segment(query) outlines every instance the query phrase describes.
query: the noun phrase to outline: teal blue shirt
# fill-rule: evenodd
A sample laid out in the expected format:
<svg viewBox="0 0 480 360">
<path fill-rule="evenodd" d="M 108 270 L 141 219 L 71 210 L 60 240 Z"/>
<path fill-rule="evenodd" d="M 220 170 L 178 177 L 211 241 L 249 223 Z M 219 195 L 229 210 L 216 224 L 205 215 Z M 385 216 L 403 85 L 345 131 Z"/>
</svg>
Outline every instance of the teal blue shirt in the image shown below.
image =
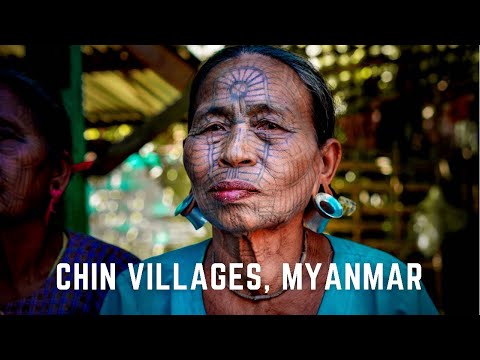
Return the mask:
<svg viewBox="0 0 480 360">
<path fill-rule="evenodd" d="M 337 289 L 335 285 L 326 290 L 318 310 L 317 314 L 367 315 L 380 314 L 390 315 L 399 314 L 426 315 L 436 315 L 438 312 L 421 282 L 421 290 L 416 290 L 414 285 L 413 290 L 407 290 L 407 265 L 391 255 L 379 250 L 347 240 L 327 235 L 333 249 L 334 254 L 332 262 L 336 264 L 341 285 L 341 289 Z M 133 289 L 130 273 L 128 269 L 119 274 L 116 281 L 116 288 L 109 291 L 105 299 L 100 314 L 158 314 L 205 315 L 206 311 L 203 303 L 202 286 L 198 284 L 194 290 L 190 290 L 196 263 L 202 263 L 208 246 L 211 239 L 144 260 L 144 271 L 138 290 Z M 345 265 L 349 263 L 360 263 L 362 268 L 362 264 L 369 263 L 374 273 L 376 264 L 382 263 L 384 268 L 383 277 L 383 290 L 373 289 L 364 290 L 362 277 L 360 290 L 351 289 L 346 291 L 344 284 L 345 274 Z M 390 291 L 386 289 L 389 278 L 391 265 L 395 263 L 399 264 L 404 289 L 400 290 L 395 284 Z M 171 290 L 156 290 L 156 263 L 161 263 L 161 284 L 169 284 Z M 178 284 L 187 285 L 187 290 L 173 290 L 174 281 L 173 270 L 173 263 L 178 263 Z M 154 290 L 148 290 L 148 280 L 146 274 L 148 263 L 153 269 L 151 282 Z M 133 267 L 137 270 L 138 264 Z"/>
</svg>

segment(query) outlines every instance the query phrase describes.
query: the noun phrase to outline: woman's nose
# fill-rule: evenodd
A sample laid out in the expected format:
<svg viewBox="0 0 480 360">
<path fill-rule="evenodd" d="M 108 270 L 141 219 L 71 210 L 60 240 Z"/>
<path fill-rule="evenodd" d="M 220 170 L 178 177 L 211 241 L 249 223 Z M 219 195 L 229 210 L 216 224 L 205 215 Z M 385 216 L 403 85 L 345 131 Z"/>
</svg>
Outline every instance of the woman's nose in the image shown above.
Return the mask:
<svg viewBox="0 0 480 360">
<path fill-rule="evenodd" d="M 231 132 L 225 142 L 219 158 L 219 165 L 225 167 L 233 167 L 252 166 L 256 165 L 255 152 L 253 148 L 253 144 L 249 143 L 249 134 L 247 128 L 238 126 L 234 126 Z"/>
</svg>

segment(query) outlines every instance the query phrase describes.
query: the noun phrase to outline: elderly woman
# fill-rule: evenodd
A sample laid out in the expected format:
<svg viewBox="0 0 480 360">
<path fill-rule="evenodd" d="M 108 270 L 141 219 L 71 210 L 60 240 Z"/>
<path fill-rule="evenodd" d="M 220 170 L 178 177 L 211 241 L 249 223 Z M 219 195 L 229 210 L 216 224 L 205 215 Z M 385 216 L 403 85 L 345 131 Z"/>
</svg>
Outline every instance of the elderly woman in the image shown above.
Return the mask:
<svg viewBox="0 0 480 360">
<path fill-rule="evenodd" d="M 437 314 L 436 310 L 422 285 L 420 290 L 401 290 L 399 286 L 388 289 L 347 289 L 343 286 L 330 286 L 329 279 L 335 274 L 340 280 L 345 277 L 345 264 L 383 264 L 384 269 L 398 263 L 400 276 L 406 277 L 406 265 L 384 252 L 306 228 L 306 219 L 329 202 L 313 204 L 319 193 L 331 192 L 329 186 L 341 159 L 341 145 L 334 137 L 334 107 L 331 95 L 321 75 L 304 59 L 279 48 L 264 46 L 235 46 L 226 48 L 212 57 L 202 66 L 192 84 L 189 114 L 189 134 L 184 143 L 184 163 L 192 185 L 192 192 L 180 209 L 198 228 L 207 219 L 212 225 L 214 235 L 211 239 L 149 259 L 134 270 L 119 274 L 116 290 L 107 295 L 101 313 L 106 314 Z M 300 272 L 286 280 L 285 269 L 294 269 L 297 263 Z M 297 287 L 289 283 L 295 277 Z M 338 272 L 330 269 L 334 263 Z M 382 275 L 388 281 L 389 272 Z"/>
<path fill-rule="evenodd" d="M 0 314 L 44 314 L 97 314 L 108 290 L 106 286 L 94 285 L 93 281 L 97 276 L 92 270 L 94 266 L 88 266 L 86 291 L 79 280 L 80 288 L 76 291 L 74 281 L 74 264 L 97 264 L 116 265 L 115 269 L 118 273 L 127 268 L 127 264 L 140 262 L 137 257 L 121 249 L 81 233 L 65 230 L 55 207 L 68 185 L 72 173 L 82 167 L 72 164 L 69 119 L 61 103 L 45 91 L 37 82 L 16 70 L 1 68 L 0 74 Z M 58 263 L 67 263 L 71 271 L 62 273 L 62 289 L 58 288 L 56 269 Z M 70 284 L 69 289 L 63 288 Z"/>
</svg>

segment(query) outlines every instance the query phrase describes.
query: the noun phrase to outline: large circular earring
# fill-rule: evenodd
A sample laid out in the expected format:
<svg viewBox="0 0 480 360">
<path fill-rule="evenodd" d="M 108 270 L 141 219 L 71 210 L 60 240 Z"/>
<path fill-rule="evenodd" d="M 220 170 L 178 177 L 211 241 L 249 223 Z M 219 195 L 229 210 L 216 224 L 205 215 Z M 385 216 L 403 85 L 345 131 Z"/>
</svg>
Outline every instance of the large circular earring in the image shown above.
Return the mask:
<svg viewBox="0 0 480 360">
<path fill-rule="evenodd" d="M 313 196 L 312 199 L 314 209 L 313 211 L 309 211 L 305 214 L 303 222 L 305 227 L 317 233 L 323 233 L 328 223 L 332 219 L 337 219 L 342 217 L 351 215 L 356 210 L 356 203 L 346 197 L 337 195 L 330 186 L 322 186 L 320 188 L 320 192 Z M 324 189 L 329 192 L 323 192 Z"/>
<path fill-rule="evenodd" d="M 314 197 L 314 203 L 317 210 L 323 217 L 329 219 L 336 218 L 340 218 L 343 213 L 343 208 L 340 202 L 332 195 L 322 192 L 318 192 Z"/>
<path fill-rule="evenodd" d="M 343 209 L 339 201 L 332 195 L 323 192 L 319 192 L 313 197 L 314 211 L 311 211 L 304 219 L 304 226 L 317 233 L 323 233 L 330 219 L 335 218 L 340 218 L 343 213 Z"/>
<path fill-rule="evenodd" d="M 201 212 L 197 204 L 192 192 L 190 192 L 188 196 L 178 205 L 175 211 L 175 216 L 180 214 L 185 217 L 190 221 L 196 230 L 197 230 L 204 226 L 207 222 L 207 220 Z"/>
</svg>

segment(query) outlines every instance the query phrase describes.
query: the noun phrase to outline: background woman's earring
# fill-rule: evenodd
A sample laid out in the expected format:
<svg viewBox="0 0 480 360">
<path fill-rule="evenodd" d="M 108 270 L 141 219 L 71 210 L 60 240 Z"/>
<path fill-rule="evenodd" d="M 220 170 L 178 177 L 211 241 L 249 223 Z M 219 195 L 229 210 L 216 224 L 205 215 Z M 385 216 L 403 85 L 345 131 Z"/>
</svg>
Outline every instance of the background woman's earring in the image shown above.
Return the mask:
<svg viewBox="0 0 480 360">
<path fill-rule="evenodd" d="M 51 215 L 51 214 L 55 212 L 54 207 L 55 205 L 59 200 L 62 194 L 62 191 L 56 189 L 52 189 L 51 192 L 51 198 L 46 212 L 45 215 L 44 221 L 47 226 Z"/>
<path fill-rule="evenodd" d="M 195 228 L 197 230 L 204 226 L 207 222 L 207 220 L 201 212 L 198 207 L 194 198 L 193 193 L 190 192 L 188 196 L 178 205 L 175 211 L 175 216 L 180 214 L 188 219 L 192 224 Z"/>
</svg>

